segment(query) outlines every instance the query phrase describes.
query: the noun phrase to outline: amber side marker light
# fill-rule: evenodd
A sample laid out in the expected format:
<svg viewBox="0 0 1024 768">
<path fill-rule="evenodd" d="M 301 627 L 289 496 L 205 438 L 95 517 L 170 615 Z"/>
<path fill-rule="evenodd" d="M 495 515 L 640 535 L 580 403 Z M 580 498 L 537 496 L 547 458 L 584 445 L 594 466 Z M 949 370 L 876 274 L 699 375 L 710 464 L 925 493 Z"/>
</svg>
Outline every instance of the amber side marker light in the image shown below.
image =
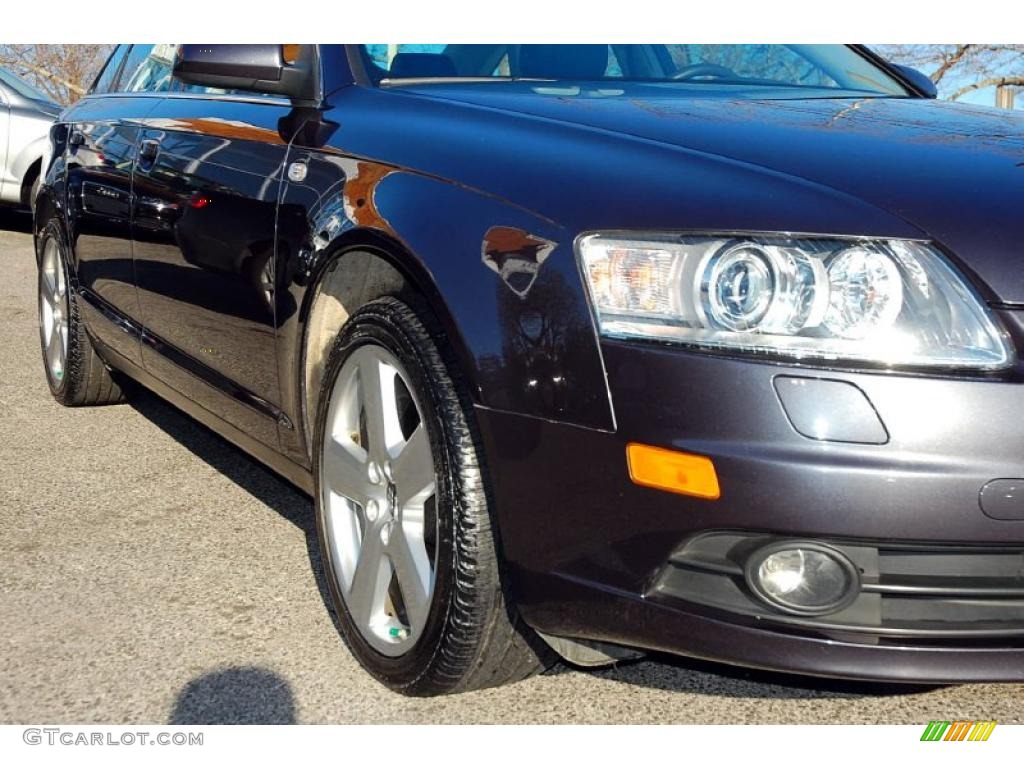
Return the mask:
<svg viewBox="0 0 1024 768">
<path fill-rule="evenodd" d="M 634 443 L 629 443 L 626 449 L 627 461 L 630 477 L 635 484 L 681 494 L 710 499 L 720 499 L 720 488 L 713 462 L 707 457 Z"/>
</svg>

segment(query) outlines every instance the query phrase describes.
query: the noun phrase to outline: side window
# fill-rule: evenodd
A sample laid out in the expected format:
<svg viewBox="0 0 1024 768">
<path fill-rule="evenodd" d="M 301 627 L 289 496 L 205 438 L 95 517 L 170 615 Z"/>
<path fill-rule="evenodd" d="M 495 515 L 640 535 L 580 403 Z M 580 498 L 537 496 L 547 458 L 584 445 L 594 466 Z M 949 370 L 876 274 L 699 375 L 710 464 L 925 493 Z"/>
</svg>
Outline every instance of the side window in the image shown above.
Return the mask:
<svg viewBox="0 0 1024 768">
<path fill-rule="evenodd" d="M 446 44 L 403 44 L 399 45 L 372 44 L 364 46 L 373 64 L 385 71 L 389 70 L 395 57 L 400 54 L 419 53 L 439 55 L 444 53 L 447 46 Z"/>
<path fill-rule="evenodd" d="M 174 57 L 178 45 L 157 44 L 155 45 L 133 45 L 118 81 L 118 92 L 164 92 L 170 90 Z"/>
<path fill-rule="evenodd" d="M 116 48 L 108 59 L 105 66 L 96 79 L 89 93 L 103 94 L 110 91 L 119 68 L 130 46 L 125 44 L 120 44 Z"/>
</svg>

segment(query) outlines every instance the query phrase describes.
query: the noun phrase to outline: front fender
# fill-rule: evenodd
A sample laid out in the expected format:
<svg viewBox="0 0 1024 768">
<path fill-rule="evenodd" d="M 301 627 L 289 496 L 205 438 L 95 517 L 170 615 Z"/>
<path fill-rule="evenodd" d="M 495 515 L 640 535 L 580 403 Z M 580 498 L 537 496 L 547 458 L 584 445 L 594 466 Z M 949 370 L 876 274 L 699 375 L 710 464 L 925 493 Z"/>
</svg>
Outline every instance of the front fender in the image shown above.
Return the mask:
<svg viewBox="0 0 1024 768">
<path fill-rule="evenodd" d="M 573 234 L 556 224 L 500 200 L 463 187 L 411 173 L 392 173 L 380 181 L 373 200 L 382 218 L 430 276 L 469 358 L 463 362 L 481 406 L 610 431 L 614 424 L 600 352 L 573 249 Z"/>
<path fill-rule="evenodd" d="M 318 283 L 336 258 L 348 282 L 363 286 L 360 302 L 395 290 L 392 283 L 341 255 L 362 247 L 380 255 L 432 308 L 444 329 L 445 339 L 478 406 L 604 430 L 615 429 L 600 351 L 573 251 L 573 234 L 556 224 L 502 200 L 456 184 L 329 151 L 293 148 L 287 165 L 299 180 L 285 182 L 278 214 L 278 261 L 282 279 L 291 285 L 289 306 L 278 309 L 284 332 L 282 366 L 298 371 L 311 307 L 318 293 Z M 349 315 L 358 305 L 345 307 Z"/>
<path fill-rule="evenodd" d="M 55 220 L 66 239 L 67 235 L 62 205 L 65 194 L 65 153 L 68 129 L 66 125 L 56 122 L 51 128 L 44 142 L 41 167 L 42 183 L 35 203 L 33 232 L 35 239 L 48 221 Z M 77 271 L 77 263 L 74 256 L 73 250 L 69 248 L 70 260 L 69 269 Z"/>
</svg>

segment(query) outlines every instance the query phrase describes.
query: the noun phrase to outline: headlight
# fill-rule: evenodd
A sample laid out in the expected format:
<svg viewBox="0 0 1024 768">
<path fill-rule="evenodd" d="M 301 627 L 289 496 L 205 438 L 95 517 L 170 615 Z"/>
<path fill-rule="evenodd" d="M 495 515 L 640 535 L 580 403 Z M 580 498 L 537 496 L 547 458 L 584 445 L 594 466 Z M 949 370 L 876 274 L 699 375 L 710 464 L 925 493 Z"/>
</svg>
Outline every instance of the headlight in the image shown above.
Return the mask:
<svg viewBox="0 0 1024 768">
<path fill-rule="evenodd" d="M 1015 358 L 1006 333 L 972 290 L 934 247 L 919 241 L 766 236 L 662 235 L 638 237 L 596 234 L 578 240 L 579 257 L 602 335 L 615 338 L 642 338 L 711 348 L 830 360 L 864 361 L 888 365 L 962 367 L 993 370 L 1011 365 Z"/>
</svg>

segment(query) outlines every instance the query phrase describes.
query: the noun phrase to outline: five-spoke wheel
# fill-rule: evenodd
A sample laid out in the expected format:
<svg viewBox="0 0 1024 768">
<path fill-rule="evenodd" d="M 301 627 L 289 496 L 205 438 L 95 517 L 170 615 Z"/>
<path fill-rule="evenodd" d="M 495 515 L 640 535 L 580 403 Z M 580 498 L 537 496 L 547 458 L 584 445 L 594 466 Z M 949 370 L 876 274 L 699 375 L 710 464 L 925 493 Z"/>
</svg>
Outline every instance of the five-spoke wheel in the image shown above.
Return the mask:
<svg viewBox="0 0 1024 768">
<path fill-rule="evenodd" d="M 351 315 L 335 340 L 324 367 L 314 438 L 314 471 L 317 526 L 326 575 L 342 635 L 354 655 L 371 674 L 395 690 L 411 695 L 430 695 L 475 689 L 517 680 L 543 668 L 550 656 L 540 640 L 523 624 L 508 601 L 468 390 L 459 380 L 456 366 L 442 354 L 443 332 L 425 307 L 416 311 L 395 297 L 383 297 L 363 305 Z"/>
<path fill-rule="evenodd" d="M 45 363 L 51 380 L 58 383 L 63 380 L 67 363 L 68 351 L 69 319 L 67 287 L 65 272 L 57 242 L 52 238 L 48 238 L 44 244 L 40 266 L 39 295 L 39 311 L 41 338 Z"/>
<path fill-rule="evenodd" d="M 38 299 L 40 343 L 47 380 L 52 394 L 57 401 L 66 406 L 93 405 L 120 402 L 125 398 L 120 384 L 99 356 L 79 317 L 79 297 L 74 288 L 71 266 L 57 220 L 51 218 L 38 233 Z"/>
<path fill-rule="evenodd" d="M 402 364 L 388 349 L 374 343 L 358 347 L 342 366 L 331 394 L 321 460 L 323 482 L 322 492 L 329 544 L 345 603 L 362 635 L 376 650 L 387 655 L 398 655 L 419 638 L 427 617 L 434 585 L 437 536 L 435 505 L 435 463 L 428 430 Z"/>
</svg>

